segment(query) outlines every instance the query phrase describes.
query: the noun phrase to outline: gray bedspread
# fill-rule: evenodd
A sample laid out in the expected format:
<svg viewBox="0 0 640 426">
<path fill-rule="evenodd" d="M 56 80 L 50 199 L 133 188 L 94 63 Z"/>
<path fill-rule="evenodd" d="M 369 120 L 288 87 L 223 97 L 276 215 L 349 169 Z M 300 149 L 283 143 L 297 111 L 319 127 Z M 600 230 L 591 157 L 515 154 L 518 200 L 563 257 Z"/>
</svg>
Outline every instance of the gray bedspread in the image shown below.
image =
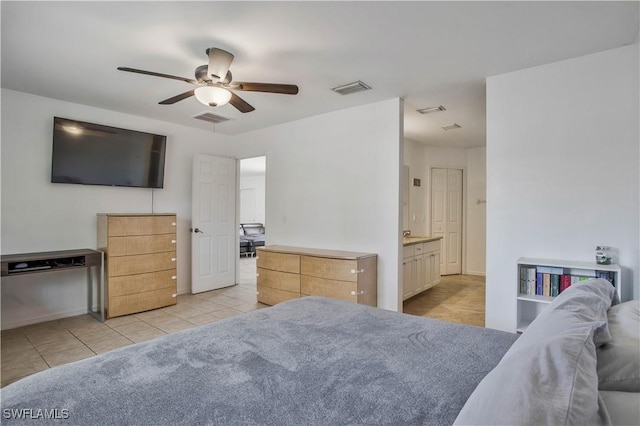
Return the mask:
<svg viewBox="0 0 640 426">
<path fill-rule="evenodd" d="M 518 336 L 509 333 L 412 316 L 320 297 L 308 297 L 162 337 L 45 371 L 23 379 L 1 390 L 2 424 L 13 424 L 15 415 L 66 417 L 55 421 L 27 420 L 29 424 L 53 423 L 87 425 L 215 424 L 324 425 L 351 424 L 452 424 L 467 399 L 479 382 L 498 362 Z"/>
</svg>

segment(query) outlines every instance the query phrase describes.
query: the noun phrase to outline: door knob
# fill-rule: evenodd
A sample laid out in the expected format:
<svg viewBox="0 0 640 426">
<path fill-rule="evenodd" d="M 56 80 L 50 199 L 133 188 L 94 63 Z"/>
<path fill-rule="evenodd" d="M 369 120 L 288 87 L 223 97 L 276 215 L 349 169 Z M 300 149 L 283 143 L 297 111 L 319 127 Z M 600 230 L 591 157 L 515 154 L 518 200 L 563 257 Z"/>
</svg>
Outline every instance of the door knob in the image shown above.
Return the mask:
<svg viewBox="0 0 640 426">
<path fill-rule="evenodd" d="M 203 233 L 203 231 L 202 231 L 198 228 L 193 229 L 193 232 L 196 233 Z"/>
</svg>

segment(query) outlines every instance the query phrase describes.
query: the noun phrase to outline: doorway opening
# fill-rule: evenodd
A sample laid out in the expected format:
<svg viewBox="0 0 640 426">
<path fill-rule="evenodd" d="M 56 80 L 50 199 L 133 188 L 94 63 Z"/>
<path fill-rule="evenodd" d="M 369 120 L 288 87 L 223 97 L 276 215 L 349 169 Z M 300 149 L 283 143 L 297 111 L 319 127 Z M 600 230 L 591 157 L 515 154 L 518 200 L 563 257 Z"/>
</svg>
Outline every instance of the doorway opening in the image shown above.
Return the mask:
<svg viewBox="0 0 640 426">
<path fill-rule="evenodd" d="M 238 205 L 239 211 L 238 215 L 239 221 L 239 247 L 238 251 L 239 263 L 238 283 L 247 286 L 256 286 L 256 248 L 266 245 L 266 225 L 265 221 L 266 199 L 266 156 L 261 156 L 239 160 L 239 168 Z"/>
</svg>

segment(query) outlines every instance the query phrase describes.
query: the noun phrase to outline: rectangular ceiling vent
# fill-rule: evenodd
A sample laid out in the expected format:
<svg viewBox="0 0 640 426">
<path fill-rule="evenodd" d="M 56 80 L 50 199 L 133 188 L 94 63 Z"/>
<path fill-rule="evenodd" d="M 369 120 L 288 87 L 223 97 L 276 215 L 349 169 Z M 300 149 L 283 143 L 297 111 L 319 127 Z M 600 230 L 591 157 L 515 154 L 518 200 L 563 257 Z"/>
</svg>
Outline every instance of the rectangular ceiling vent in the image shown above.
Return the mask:
<svg viewBox="0 0 640 426">
<path fill-rule="evenodd" d="M 340 94 L 345 95 L 359 92 L 372 89 L 371 87 L 359 80 L 357 81 L 330 89 Z"/>
<path fill-rule="evenodd" d="M 449 125 L 443 126 L 442 125 L 442 129 L 447 130 L 449 130 L 461 128 L 460 124 L 454 123 Z"/>
<path fill-rule="evenodd" d="M 441 106 L 424 108 L 416 110 L 418 112 L 421 114 L 426 114 L 439 111 L 445 111 L 446 109 L 444 106 L 440 105 Z"/>
<path fill-rule="evenodd" d="M 193 117 L 193 118 L 213 123 L 218 124 L 216 123 L 221 123 L 227 121 L 233 120 L 233 118 L 220 115 L 217 115 L 209 112 L 205 112 L 205 113 L 200 114 Z"/>
</svg>

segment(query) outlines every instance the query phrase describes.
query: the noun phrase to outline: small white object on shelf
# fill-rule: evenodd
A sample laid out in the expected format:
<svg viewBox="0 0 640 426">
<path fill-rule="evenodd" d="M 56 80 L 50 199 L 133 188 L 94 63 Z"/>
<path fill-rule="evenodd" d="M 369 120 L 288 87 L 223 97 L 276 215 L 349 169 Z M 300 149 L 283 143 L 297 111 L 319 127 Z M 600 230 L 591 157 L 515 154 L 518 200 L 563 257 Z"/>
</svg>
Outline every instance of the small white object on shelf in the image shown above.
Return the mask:
<svg viewBox="0 0 640 426">
<path fill-rule="evenodd" d="M 596 263 L 602 265 L 607 265 L 612 263 L 612 251 L 611 247 L 605 246 L 596 246 L 596 251 L 595 255 L 596 259 Z"/>
</svg>

